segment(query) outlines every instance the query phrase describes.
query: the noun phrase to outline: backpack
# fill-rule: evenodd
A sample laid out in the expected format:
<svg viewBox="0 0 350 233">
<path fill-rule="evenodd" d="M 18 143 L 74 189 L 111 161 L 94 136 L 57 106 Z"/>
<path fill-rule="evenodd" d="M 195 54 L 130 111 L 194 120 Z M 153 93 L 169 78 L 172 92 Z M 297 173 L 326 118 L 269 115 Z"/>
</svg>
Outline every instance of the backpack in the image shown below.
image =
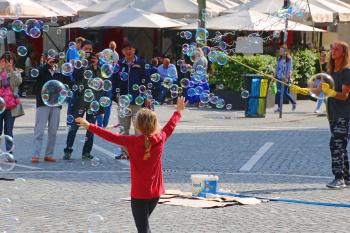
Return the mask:
<svg viewBox="0 0 350 233">
<path fill-rule="evenodd" d="M 0 89 L 0 97 L 2 97 L 4 99 L 6 108 L 8 110 L 10 110 L 14 108 L 19 104 L 20 104 L 20 99 L 14 96 L 13 92 L 10 85 L 7 85 L 6 87 L 2 85 Z M 2 72 L 1 75 L 2 80 L 3 79 L 5 75 L 7 79 L 7 74 L 6 72 Z"/>
</svg>

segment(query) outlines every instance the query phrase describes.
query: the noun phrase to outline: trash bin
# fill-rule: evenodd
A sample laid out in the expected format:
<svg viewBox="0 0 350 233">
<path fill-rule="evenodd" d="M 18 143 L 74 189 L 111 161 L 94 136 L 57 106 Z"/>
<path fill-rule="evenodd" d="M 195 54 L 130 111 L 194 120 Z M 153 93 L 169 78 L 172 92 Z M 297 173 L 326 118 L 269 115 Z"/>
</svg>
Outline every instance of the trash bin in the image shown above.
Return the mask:
<svg viewBox="0 0 350 233">
<path fill-rule="evenodd" d="M 245 90 L 249 91 L 249 96 L 247 100 L 247 102 L 245 114 L 246 117 L 265 117 L 266 113 L 266 106 L 268 90 L 270 79 L 260 76 L 262 75 L 252 74 L 246 74 L 245 76 L 244 74 L 245 82 Z"/>
</svg>

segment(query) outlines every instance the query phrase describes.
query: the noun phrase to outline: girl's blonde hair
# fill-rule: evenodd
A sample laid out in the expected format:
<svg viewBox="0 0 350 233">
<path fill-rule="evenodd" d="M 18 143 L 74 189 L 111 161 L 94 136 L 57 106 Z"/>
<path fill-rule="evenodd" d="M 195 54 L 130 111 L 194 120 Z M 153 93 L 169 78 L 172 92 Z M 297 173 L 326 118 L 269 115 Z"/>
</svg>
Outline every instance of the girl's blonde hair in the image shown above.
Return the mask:
<svg viewBox="0 0 350 233">
<path fill-rule="evenodd" d="M 333 43 L 333 47 L 335 45 L 339 45 L 342 47 L 343 51 L 343 59 L 342 64 L 341 71 L 349 66 L 350 62 L 350 51 L 349 46 L 346 42 L 340 41 L 336 41 L 338 42 Z M 328 73 L 332 74 L 335 70 L 335 61 L 332 57 L 332 53 L 330 56 L 330 58 L 327 64 L 327 69 Z"/>
<path fill-rule="evenodd" d="M 142 108 L 137 112 L 136 117 L 134 124 L 135 124 L 135 128 L 142 133 L 145 137 L 145 149 L 146 147 L 145 153 L 143 159 L 147 161 L 150 157 L 151 141 L 150 143 L 149 137 L 153 134 L 158 131 L 159 126 L 158 125 L 158 121 L 157 116 L 154 112 L 149 109 L 145 108 Z"/>
</svg>

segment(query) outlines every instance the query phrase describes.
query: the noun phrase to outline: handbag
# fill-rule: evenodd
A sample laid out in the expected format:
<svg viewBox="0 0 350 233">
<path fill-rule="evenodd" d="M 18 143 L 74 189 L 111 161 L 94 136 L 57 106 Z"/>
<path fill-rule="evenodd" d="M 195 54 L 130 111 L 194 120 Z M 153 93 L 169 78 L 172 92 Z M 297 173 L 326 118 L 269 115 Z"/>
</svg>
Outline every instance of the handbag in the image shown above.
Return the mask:
<svg viewBox="0 0 350 233">
<path fill-rule="evenodd" d="M 10 85 L 5 85 L 7 86 L 1 85 L 0 92 L 0 97 L 2 97 L 4 99 L 5 103 L 5 108 L 8 110 L 10 110 L 14 108 L 19 104 L 20 104 L 20 99 L 14 95 L 12 89 Z M 2 76 L 6 75 L 7 76 L 5 72 L 4 73 L 3 71 Z M 4 80 L 4 77 L 2 77 L 2 80 Z"/>
</svg>

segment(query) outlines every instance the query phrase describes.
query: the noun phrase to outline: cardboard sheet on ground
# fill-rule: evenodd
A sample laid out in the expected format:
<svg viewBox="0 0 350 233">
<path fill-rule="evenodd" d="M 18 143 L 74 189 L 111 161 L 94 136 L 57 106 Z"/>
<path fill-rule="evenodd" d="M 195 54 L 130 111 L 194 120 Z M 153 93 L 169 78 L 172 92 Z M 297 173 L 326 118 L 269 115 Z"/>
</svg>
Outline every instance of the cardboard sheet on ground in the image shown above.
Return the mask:
<svg viewBox="0 0 350 233">
<path fill-rule="evenodd" d="M 213 195 L 209 197 L 205 198 L 201 197 L 193 197 L 191 192 L 183 192 L 179 190 L 166 190 L 165 194 L 161 196 L 158 203 L 160 204 L 178 206 L 184 206 L 196 208 L 221 208 L 229 206 L 238 205 L 255 205 L 261 203 L 262 201 L 258 199 L 254 198 L 245 198 L 235 197 L 220 195 Z M 130 201 L 130 198 L 123 198 L 120 200 Z"/>
</svg>

